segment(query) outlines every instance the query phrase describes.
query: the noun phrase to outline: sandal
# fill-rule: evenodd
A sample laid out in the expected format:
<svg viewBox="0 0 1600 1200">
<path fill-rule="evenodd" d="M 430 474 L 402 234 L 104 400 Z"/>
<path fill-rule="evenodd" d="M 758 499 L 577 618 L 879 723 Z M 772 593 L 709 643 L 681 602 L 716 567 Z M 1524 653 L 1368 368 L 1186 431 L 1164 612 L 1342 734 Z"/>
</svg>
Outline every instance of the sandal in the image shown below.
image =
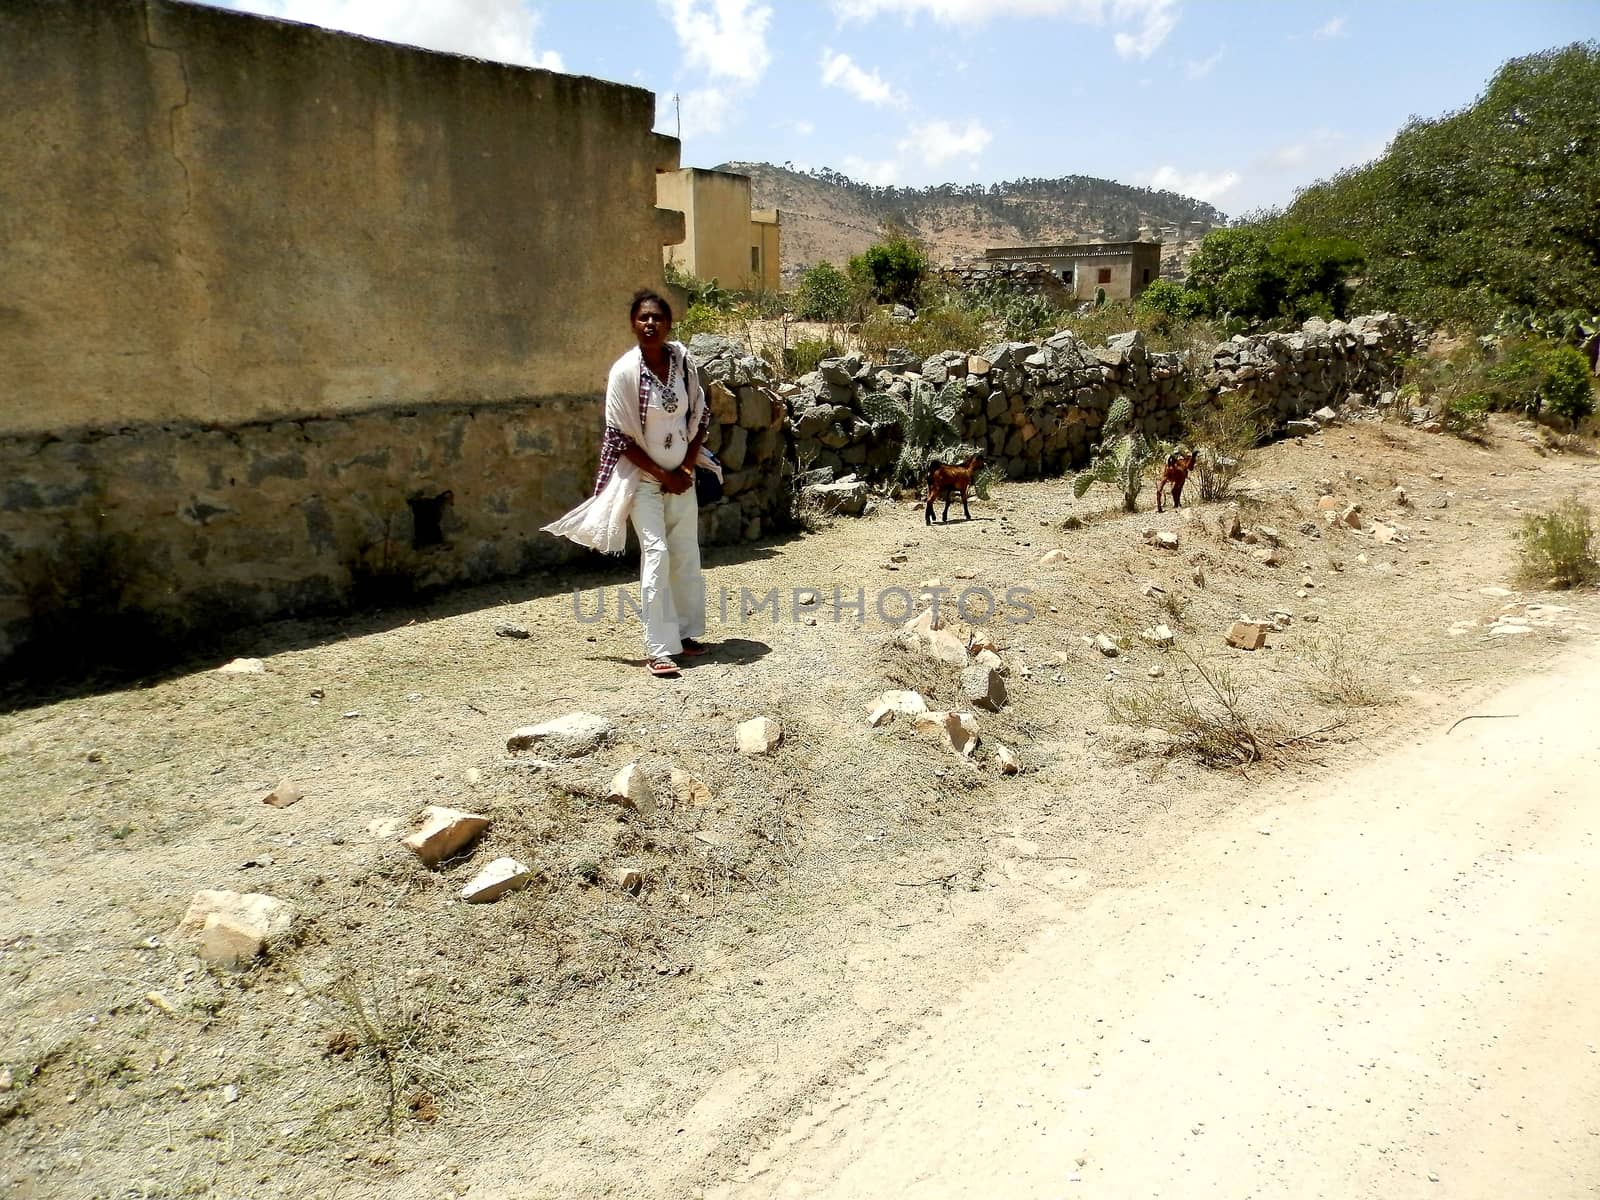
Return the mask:
<svg viewBox="0 0 1600 1200">
<path fill-rule="evenodd" d="M 678 665 L 671 658 L 651 659 L 647 664 L 647 670 L 654 676 L 665 678 L 678 677 L 680 673 Z"/>
<path fill-rule="evenodd" d="M 693 638 L 686 637 L 681 639 L 682 655 L 687 656 L 696 656 L 708 653 L 711 647 Z"/>
</svg>

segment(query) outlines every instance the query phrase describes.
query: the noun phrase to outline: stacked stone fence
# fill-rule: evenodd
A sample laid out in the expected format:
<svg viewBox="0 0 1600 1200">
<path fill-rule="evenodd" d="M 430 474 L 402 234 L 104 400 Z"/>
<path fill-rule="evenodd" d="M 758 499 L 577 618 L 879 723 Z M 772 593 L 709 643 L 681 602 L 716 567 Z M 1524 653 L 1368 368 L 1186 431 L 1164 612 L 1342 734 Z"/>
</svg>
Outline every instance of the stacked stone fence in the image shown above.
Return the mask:
<svg viewBox="0 0 1600 1200">
<path fill-rule="evenodd" d="M 1396 314 L 1363 315 L 1347 321 L 1308 320 L 1299 331 L 1236 337 L 1216 347 L 1199 381 L 1207 396 L 1215 401 L 1233 393 L 1248 396 L 1278 424 L 1331 405 L 1373 403 L 1396 388 L 1403 358 L 1417 347 L 1420 328 Z"/>
<path fill-rule="evenodd" d="M 1394 384 L 1401 357 L 1414 347 L 1416 329 L 1398 316 L 1379 314 L 1342 322 L 1308 321 L 1300 331 L 1236 337 L 1215 347 L 1208 359 L 1196 365 L 1185 352 L 1152 352 L 1139 331 L 1124 333 L 1092 348 L 1064 330 L 1039 343 L 1002 342 L 975 353 L 948 351 L 921 360 L 891 349 L 886 364 L 874 365 L 853 354 L 829 359 L 791 388 L 792 429 L 798 466 L 878 483 L 888 479 L 901 448 L 900 428 L 872 421 L 862 403 L 873 392 L 885 392 L 904 401 L 918 380 L 939 388 L 954 381 L 963 393 L 958 425 L 962 441 L 981 450 L 1012 479 L 1051 476 L 1086 464 L 1099 441 L 1104 420 L 1115 398 L 1129 398 L 1137 425 L 1148 437 L 1173 439 L 1182 435 L 1180 407 L 1196 394 L 1215 403 L 1236 392 L 1257 400 L 1276 426 L 1332 403 L 1373 401 Z"/>
<path fill-rule="evenodd" d="M 690 351 L 698 367 L 699 380 L 710 404 L 711 423 L 705 444 L 724 466 L 723 498 L 700 513 L 701 541 L 720 544 L 754 541 L 783 527 L 790 512 L 791 456 L 788 433 L 788 404 L 777 388 L 771 365 L 734 340 L 701 333 L 690 341 Z"/>
<path fill-rule="evenodd" d="M 1040 295 L 1062 308 L 1078 304 L 1072 290 L 1048 264 L 1041 262 L 1001 261 L 956 266 L 942 269 L 935 273 L 935 279 L 946 286 L 961 290 L 991 285 L 1003 285 L 1009 290 Z"/>
</svg>

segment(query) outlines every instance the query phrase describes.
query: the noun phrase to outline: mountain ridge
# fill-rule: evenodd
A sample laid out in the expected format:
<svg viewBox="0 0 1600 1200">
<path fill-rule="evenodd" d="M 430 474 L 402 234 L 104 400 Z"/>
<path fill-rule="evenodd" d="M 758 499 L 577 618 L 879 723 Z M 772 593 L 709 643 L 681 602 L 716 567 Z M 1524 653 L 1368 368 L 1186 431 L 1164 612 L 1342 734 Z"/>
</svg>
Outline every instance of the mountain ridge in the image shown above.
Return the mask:
<svg viewBox="0 0 1600 1200">
<path fill-rule="evenodd" d="M 1082 175 L 1011 180 L 990 184 L 941 184 L 918 189 L 869 185 L 827 168 L 804 171 L 769 163 L 729 161 L 714 168 L 751 177 L 753 208 L 779 209 L 781 270 L 788 281 L 821 260 L 842 264 L 881 238 L 887 228 L 899 226 L 923 244 L 937 267 L 980 261 L 987 247 L 1087 241 L 1163 240 L 1163 274 L 1178 274 L 1204 234 L 1228 222 L 1226 214 L 1206 203 L 1181 194 Z"/>
</svg>

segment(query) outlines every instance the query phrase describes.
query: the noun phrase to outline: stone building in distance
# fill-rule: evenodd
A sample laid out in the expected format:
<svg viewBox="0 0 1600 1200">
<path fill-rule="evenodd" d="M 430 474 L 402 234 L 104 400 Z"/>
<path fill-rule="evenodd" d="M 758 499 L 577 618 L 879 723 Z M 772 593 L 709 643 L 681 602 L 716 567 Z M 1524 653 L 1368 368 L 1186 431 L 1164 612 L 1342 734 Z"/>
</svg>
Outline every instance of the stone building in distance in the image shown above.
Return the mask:
<svg viewBox="0 0 1600 1200">
<path fill-rule="evenodd" d="M 745 175 L 709 169 L 685 168 L 657 174 L 657 203 L 659 208 L 684 214 L 685 241 L 665 247 L 664 261 L 699 279 L 715 280 L 726 289 L 746 291 L 777 291 L 780 285 L 779 216 L 777 209 L 755 210 L 751 207 L 751 178 Z"/>
<path fill-rule="evenodd" d="M 1076 301 L 1094 300 L 1102 288 L 1106 299 L 1112 301 L 1136 299 L 1150 283 L 1160 277 L 1162 242 L 1129 241 L 1106 243 L 1087 243 L 990 248 L 985 251 L 985 263 L 990 266 L 1039 264 L 1059 278 Z"/>
</svg>

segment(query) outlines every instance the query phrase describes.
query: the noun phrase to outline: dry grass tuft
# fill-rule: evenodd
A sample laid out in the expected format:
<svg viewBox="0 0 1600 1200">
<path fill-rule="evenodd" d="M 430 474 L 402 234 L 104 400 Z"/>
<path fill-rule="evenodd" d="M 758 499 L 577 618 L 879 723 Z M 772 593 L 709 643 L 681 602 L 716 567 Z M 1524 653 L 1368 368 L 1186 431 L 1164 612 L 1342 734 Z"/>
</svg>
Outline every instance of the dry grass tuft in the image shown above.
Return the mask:
<svg viewBox="0 0 1600 1200">
<path fill-rule="evenodd" d="M 1394 697 L 1370 667 L 1370 648 L 1358 644 L 1347 631 L 1327 631 L 1305 637 L 1302 643 L 1303 656 L 1311 672 L 1306 684 L 1309 694 L 1321 703 L 1345 707 L 1376 707 L 1390 703 Z"/>
<path fill-rule="evenodd" d="M 1147 685 L 1108 697 L 1106 703 L 1113 719 L 1122 723 L 1156 728 L 1170 735 L 1175 752 L 1189 753 L 1208 767 L 1245 766 L 1265 759 L 1275 733 L 1269 720 L 1250 711 L 1239 685 L 1225 668 L 1207 667 L 1181 647 L 1175 651 L 1188 661 L 1190 668 L 1169 681 Z"/>
</svg>

